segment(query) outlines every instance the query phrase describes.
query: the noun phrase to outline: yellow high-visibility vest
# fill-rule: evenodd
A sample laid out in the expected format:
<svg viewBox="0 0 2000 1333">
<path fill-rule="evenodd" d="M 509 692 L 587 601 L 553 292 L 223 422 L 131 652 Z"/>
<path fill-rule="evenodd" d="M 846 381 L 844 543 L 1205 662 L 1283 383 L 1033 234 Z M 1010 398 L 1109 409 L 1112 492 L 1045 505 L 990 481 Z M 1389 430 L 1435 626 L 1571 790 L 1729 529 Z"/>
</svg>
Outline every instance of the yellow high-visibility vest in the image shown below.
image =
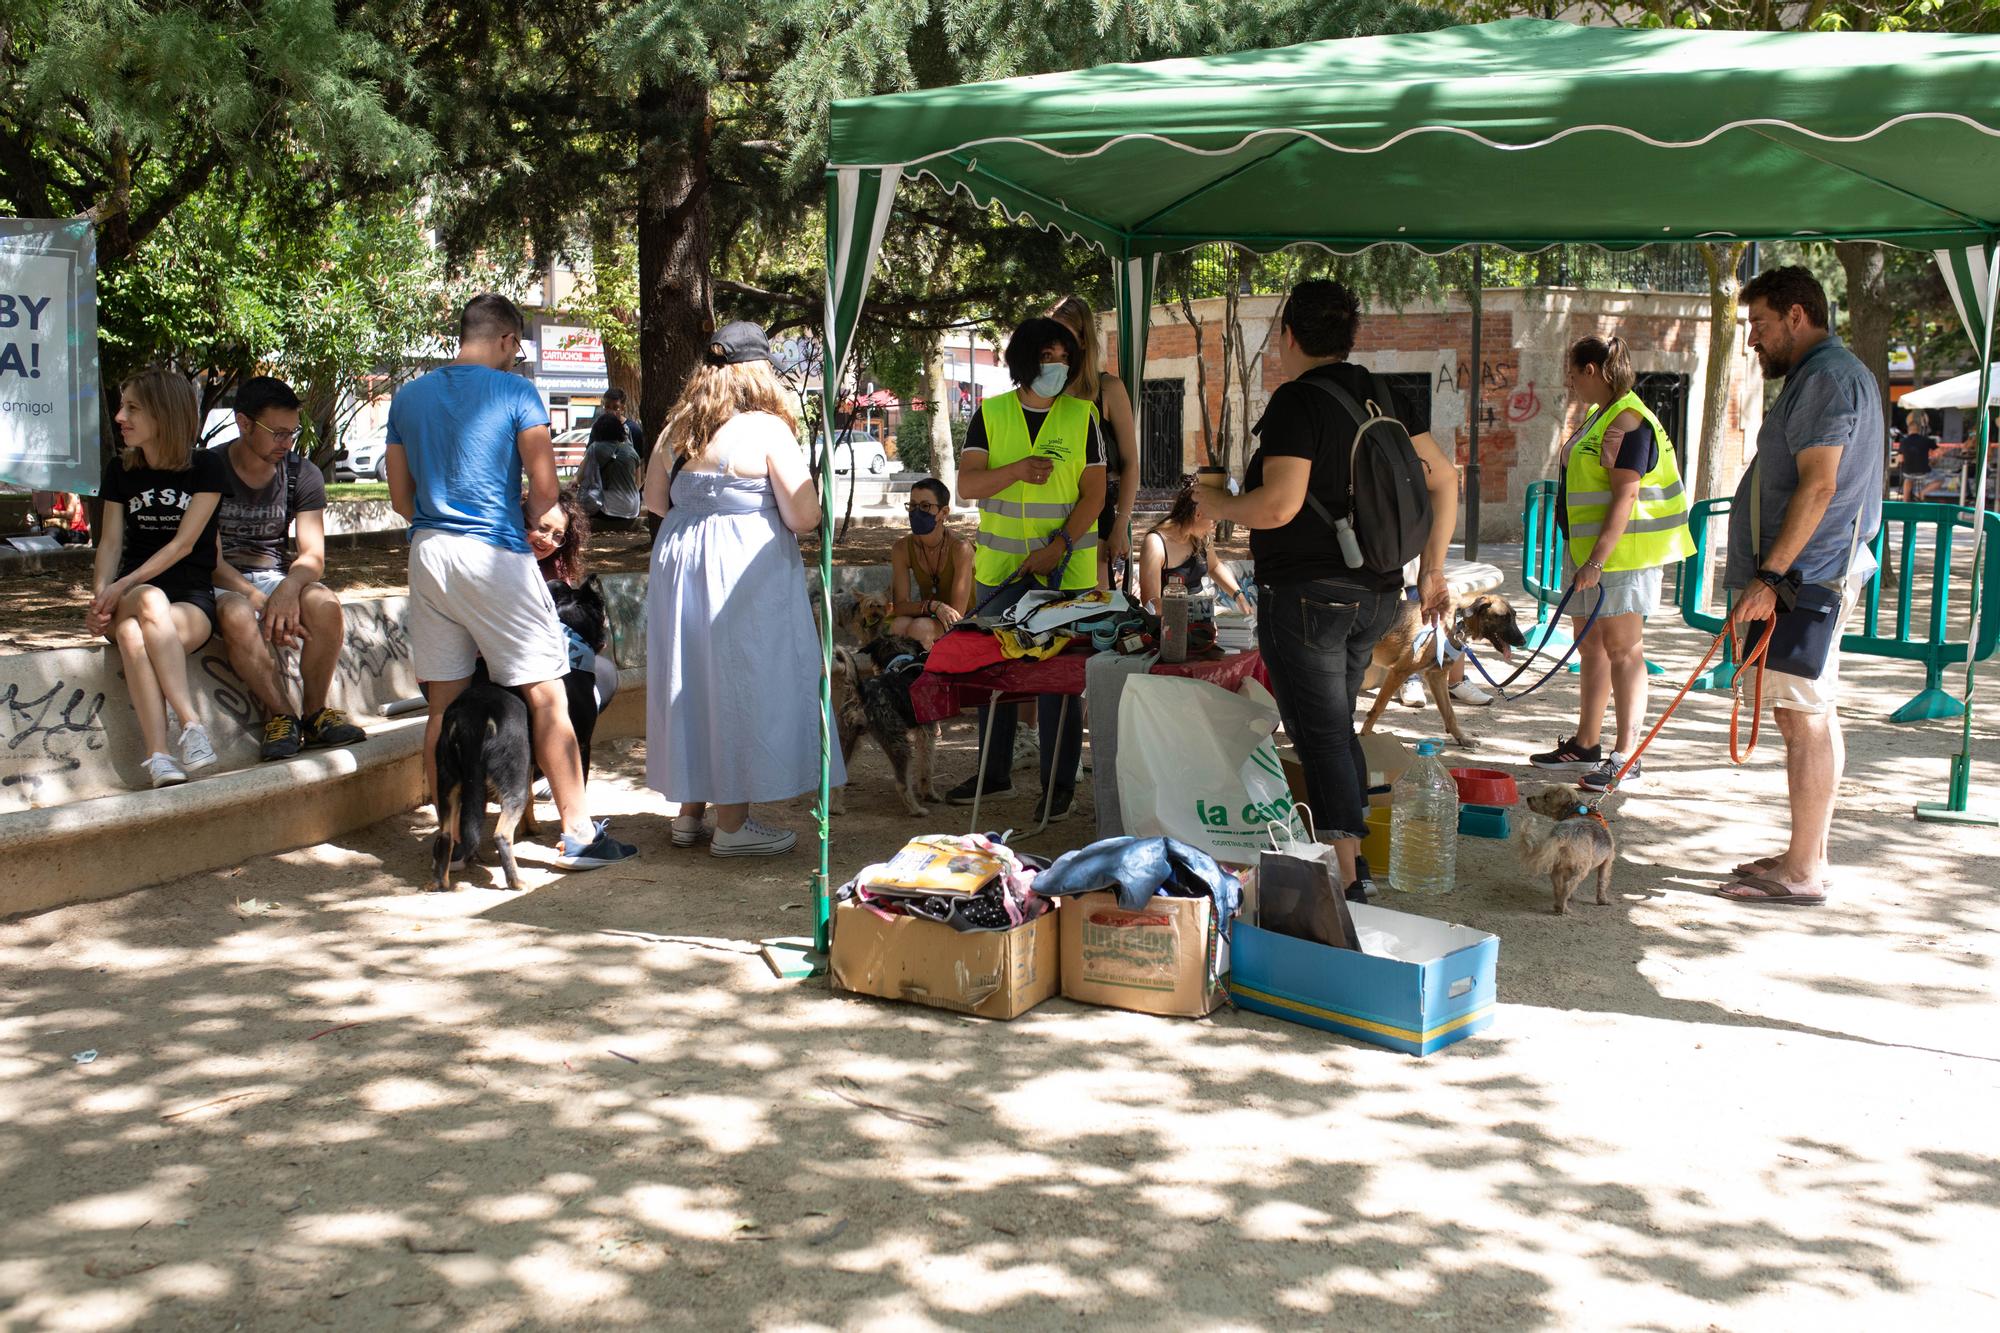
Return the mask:
<svg viewBox="0 0 2000 1333">
<path fill-rule="evenodd" d="M 1019 481 L 993 497 L 979 500 L 980 521 L 975 554 L 975 578 L 980 584 L 994 588 L 1006 582 L 1032 552 L 1044 546 L 1067 522 L 1077 503 L 1096 408 L 1086 401 L 1062 395 L 1054 400 L 1037 434 L 1031 440 L 1022 404 L 1014 391 L 987 398 L 981 407 L 989 468 L 1001 468 L 1034 454 L 1049 459 L 1054 466 L 1048 481 L 1037 487 Z M 1074 542 L 1074 551 L 1051 586 L 1063 589 L 1087 589 L 1096 586 L 1095 524 Z"/>
<path fill-rule="evenodd" d="M 1627 409 L 1640 416 L 1653 430 L 1659 445 L 1657 465 L 1643 476 L 1633 510 L 1614 552 L 1601 566 L 1606 572 L 1645 569 L 1674 563 L 1693 553 L 1695 547 L 1687 522 L 1689 505 L 1672 442 L 1660 421 L 1635 393 L 1629 392 L 1600 411 L 1570 452 L 1565 474 L 1568 533 L 1572 560 L 1579 566 L 1591 560 L 1612 502 L 1611 477 L 1601 458 L 1602 441 L 1611 423 Z"/>
</svg>

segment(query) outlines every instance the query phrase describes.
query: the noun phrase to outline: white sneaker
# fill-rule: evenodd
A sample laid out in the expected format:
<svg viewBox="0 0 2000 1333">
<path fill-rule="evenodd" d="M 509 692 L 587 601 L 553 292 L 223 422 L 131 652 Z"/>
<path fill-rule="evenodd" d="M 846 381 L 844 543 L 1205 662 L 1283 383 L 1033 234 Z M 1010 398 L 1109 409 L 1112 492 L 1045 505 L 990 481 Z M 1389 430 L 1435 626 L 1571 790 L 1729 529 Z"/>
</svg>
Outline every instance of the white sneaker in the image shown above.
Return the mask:
<svg viewBox="0 0 2000 1333">
<path fill-rule="evenodd" d="M 142 763 L 149 774 L 152 787 L 157 788 L 185 783 L 189 778 L 179 762 L 172 755 L 162 752 L 150 754 Z"/>
<path fill-rule="evenodd" d="M 1455 701 L 1471 706 L 1485 706 L 1493 703 L 1493 696 L 1470 681 L 1463 679 L 1451 687 L 1451 694 Z"/>
<path fill-rule="evenodd" d="M 1038 734 L 1033 727 L 1022 725 L 1017 730 L 1014 741 L 1012 761 L 1010 767 L 1015 770 L 1026 766 L 1037 766 L 1039 761 L 1039 747 Z"/>
<path fill-rule="evenodd" d="M 716 831 L 712 821 L 699 816 L 683 815 L 673 817 L 671 828 L 671 842 L 674 847 L 690 847 L 712 839 Z"/>
<path fill-rule="evenodd" d="M 188 723 L 182 730 L 179 741 L 182 763 L 188 773 L 195 773 L 214 766 L 219 760 L 205 725 L 198 723 Z"/>
<path fill-rule="evenodd" d="M 532 791 L 533 799 L 546 802 L 553 801 L 552 787 L 548 778 L 544 777 L 537 780 Z"/>
<path fill-rule="evenodd" d="M 1395 700 L 1399 705 L 1409 708 L 1423 708 L 1426 701 L 1424 687 L 1420 678 L 1413 676 L 1406 679 Z"/>
<path fill-rule="evenodd" d="M 794 831 L 777 829 L 752 818 L 746 820 L 740 829 L 732 833 L 715 828 L 710 843 L 710 854 L 714 856 L 766 856 L 781 855 L 792 850 L 798 838 Z"/>
</svg>

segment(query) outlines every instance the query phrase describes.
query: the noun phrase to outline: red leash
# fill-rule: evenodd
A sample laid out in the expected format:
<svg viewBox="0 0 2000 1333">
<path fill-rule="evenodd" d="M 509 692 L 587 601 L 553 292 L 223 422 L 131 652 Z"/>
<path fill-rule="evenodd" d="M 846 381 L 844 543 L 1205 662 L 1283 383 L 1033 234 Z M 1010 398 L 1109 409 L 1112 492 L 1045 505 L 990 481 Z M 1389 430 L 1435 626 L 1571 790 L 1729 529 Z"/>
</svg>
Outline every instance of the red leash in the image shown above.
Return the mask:
<svg viewBox="0 0 2000 1333">
<path fill-rule="evenodd" d="M 1767 631 L 1757 645 L 1741 658 L 1734 684 L 1729 733 L 1731 761 L 1736 764 L 1745 763 L 1754 753 L 1760 735 L 1763 676 L 1772 635 Z M 1614 791 L 1665 726 L 1691 689 L 1696 679 L 1705 671 L 1726 639 L 1731 645 L 1734 653 L 1743 654 L 1737 624 L 1731 616 L 1716 635 L 1704 656 L 1666 709 L 1616 774 L 1606 790 Z M 1755 667 L 1753 686 L 1753 714 L 1748 741 L 1739 754 L 1739 732 L 1743 674 Z"/>
</svg>

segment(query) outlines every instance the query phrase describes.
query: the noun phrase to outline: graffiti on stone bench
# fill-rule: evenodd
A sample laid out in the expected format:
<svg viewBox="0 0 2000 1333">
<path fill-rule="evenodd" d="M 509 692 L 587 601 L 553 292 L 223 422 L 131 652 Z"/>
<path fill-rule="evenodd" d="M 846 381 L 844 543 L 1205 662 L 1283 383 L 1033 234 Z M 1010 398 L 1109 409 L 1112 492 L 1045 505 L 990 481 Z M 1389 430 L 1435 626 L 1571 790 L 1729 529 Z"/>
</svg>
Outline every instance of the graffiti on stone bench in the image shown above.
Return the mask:
<svg viewBox="0 0 2000 1333">
<path fill-rule="evenodd" d="M 37 788 L 43 774 L 72 772 L 81 766 L 80 753 L 101 750 L 106 746 L 104 723 L 100 720 L 106 696 L 59 680 L 44 688 L 32 682 L 27 691 L 41 690 L 26 698 L 20 682 L 8 682 L 0 692 L 0 786 Z"/>
<path fill-rule="evenodd" d="M 392 614 L 383 602 L 350 603 L 346 608 L 346 635 L 337 668 L 340 678 L 351 687 L 359 687 L 383 676 L 397 663 L 409 661 L 411 656 L 408 629 L 402 615 Z"/>
</svg>

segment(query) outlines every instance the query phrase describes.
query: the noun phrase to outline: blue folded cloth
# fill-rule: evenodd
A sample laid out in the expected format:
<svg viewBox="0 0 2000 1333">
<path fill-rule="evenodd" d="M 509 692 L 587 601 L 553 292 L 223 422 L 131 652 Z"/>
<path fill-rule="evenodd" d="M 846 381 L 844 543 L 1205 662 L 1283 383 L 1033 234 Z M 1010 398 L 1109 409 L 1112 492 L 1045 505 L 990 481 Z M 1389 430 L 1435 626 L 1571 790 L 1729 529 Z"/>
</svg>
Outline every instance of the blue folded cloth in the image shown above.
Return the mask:
<svg viewBox="0 0 2000 1333">
<path fill-rule="evenodd" d="M 1169 837 L 1123 837 L 1109 838 L 1064 854 L 1036 878 L 1033 891 L 1048 898 L 1115 888 L 1121 907 L 1136 911 L 1170 884 L 1189 894 L 1205 893 L 1213 899 L 1219 931 L 1226 937 L 1240 902 L 1240 882 L 1204 851 Z"/>
</svg>

